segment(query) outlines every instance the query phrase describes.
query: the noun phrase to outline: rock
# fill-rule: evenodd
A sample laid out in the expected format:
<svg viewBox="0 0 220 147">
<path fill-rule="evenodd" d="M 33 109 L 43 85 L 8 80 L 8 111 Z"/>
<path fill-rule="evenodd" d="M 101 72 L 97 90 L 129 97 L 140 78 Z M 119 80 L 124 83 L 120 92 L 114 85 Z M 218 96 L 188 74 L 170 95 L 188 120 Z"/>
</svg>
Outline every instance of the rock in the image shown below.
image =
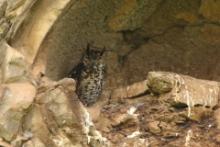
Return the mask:
<svg viewBox="0 0 220 147">
<path fill-rule="evenodd" d="M 10 28 L 10 24 L 9 24 L 8 20 L 7 20 L 3 18 L 1 19 L 0 20 L 0 41 L 5 35 L 6 37 L 6 35 Z"/>
<path fill-rule="evenodd" d="M 132 98 L 133 97 L 138 96 L 147 92 L 148 90 L 148 88 L 146 84 L 146 81 L 140 81 L 142 82 L 138 82 L 133 84 L 129 86 L 127 86 L 127 94 L 128 98 Z"/>
<path fill-rule="evenodd" d="M 72 142 L 71 141 L 68 137 L 67 135 L 62 132 L 57 132 L 54 136 L 53 135 L 51 139 L 53 140 L 53 141 L 55 145 L 55 147 L 73 147 L 77 146 L 81 147 L 83 146 L 75 142 L 74 143 Z"/>
<path fill-rule="evenodd" d="M 138 138 L 134 137 L 136 138 L 126 139 L 122 140 L 119 144 L 118 146 L 125 147 L 148 147 L 150 144 L 148 140 L 149 139 L 144 139 L 140 138 L 136 137 Z"/>
<path fill-rule="evenodd" d="M 161 77 L 155 74 L 158 74 L 154 72 L 149 72 L 147 78 L 147 84 L 150 90 L 151 91 L 156 94 L 161 94 L 166 93 L 171 91 L 173 87 L 172 82 L 169 78 L 169 76 L 167 75 L 161 76 Z"/>
<path fill-rule="evenodd" d="M 34 137 L 38 137 L 37 138 L 33 138 L 24 145 L 32 145 L 36 146 L 38 144 L 42 144 L 46 146 L 55 146 L 55 145 L 51 138 L 50 131 L 50 130 L 54 129 L 52 127 L 54 126 L 50 125 L 52 126 L 47 126 L 45 122 L 46 113 L 44 113 L 42 106 L 38 105 L 39 104 L 34 104 L 30 110 L 27 114 L 24 119 L 23 127 L 24 131 L 32 133 Z M 51 124 L 50 122 L 49 124 Z"/>
<path fill-rule="evenodd" d="M 187 44 L 184 46 L 184 50 L 189 53 L 187 54 L 189 55 L 185 54 L 184 59 L 183 57 L 185 63 L 187 63 L 188 68 L 193 68 L 189 66 L 193 63 L 197 64 L 193 66 L 194 68 L 198 69 L 197 71 L 193 71 L 193 69 L 189 69 L 192 71 L 195 73 L 195 77 L 199 78 L 207 79 L 211 79 L 208 77 L 211 75 L 202 76 L 198 73 L 202 72 L 206 69 L 207 71 L 208 65 L 213 64 L 213 60 L 216 60 L 216 57 L 213 56 L 213 54 L 217 54 L 217 56 L 220 52 L 219 53 L 217 49 L 220 44 L 220 26 L 213 23 L 208 23 L 198 27 L 191 27 L 189 26 L 185 28 L 185 31 L 179 34 L 181 36 L 171 37 L 173 36 L 175 32 L 166 35 L 166 37 L 170 37 L 169 39 L 167 38 L 172 45 L 176 47 L 178 46 L 178 47 L 182 44 Z M 199 64 L 195 62 L 200 61 L 200 64 L 204 65 L 204 69 L 203 70 L 198 68 Z M 197 45 L 198 46 L 193 46 L 193 45 L 189 43 L 189 39 L 194 41 Z M 207 52 L 207 47 L 205 46 L 213 46 L 213 48 Z M 203 58 L 207 58 L 208 60 L 203 61 L 199 59 L 203 59 Z M 174 41 L 177 43 L 172 43 L 172 41 Z M 187 73 L 181 72 L 185 74 L 190 74 L 188 73 Z M 200 49 L 200 51 L 196 50 Z M 194 60 L 193 58 L 192 56 L 194 56 Z M 211 72 L 215 72 L 217 71 L 213 71 Z M 187 48 L 192 48 L 190 49 Z"/>
<path fill-rule="evenodd" d="M 159 125 L 160 125 L 160 122 L 158 121 L 155 121 L 151 122 L 147 124 L 150 132 L 154 134 L 160 134 L 162 130 L 161 129 Z"/>
<path fill-rule="evenodd" d="M 89 136 L 90 138 L 88 144 L 89 142 L 89 146 L 94 147 L 111 147 L 111 145 L 109 141 L 101 135 L 101 133 L 94 128 L 92 126 L 90 133 L 91 136 Z"/>
<path fill-rule="evenodd" d="M 34 55 L 28 56 L 29 58 L 33 59 L 39 50 L 40 54 L 36 58 L 36 64 L 40 60 L 44 60 L 43 65 L 46 70 L 46 75 L 53 79 L 59 80 L 69 73 L 73 67 L 77 65 L 86 47 L 87 43 L 94 43 L 94 46 L 102 48 L 105 46 L 108 51 L 114 50 L 118 48 L 119 42 L 123 41 L 121 34 L 107 31 L 106 23 L 107 19 L 111 14 L 114 10 L 114 4 L 118 4 L 118 2 L 112 1 L 81 1 L 73 6 L 71 0 L 64 0 L 60 1 L 55 1 L 52 3 L 49 1 L 44 2 L 44 1 L 37 5 L 36 11 L 31 14 L 34 13 L 34 17 L 30 20 L 28 24 L 24 29 L 23 38 L 17 38 L 16 44 L 23 49 L 23 44 L 25 44 L 25 54 L 29 53 L 30 49 Z M 49 33 L 52 26 L 54 30 L 53 32 Z M 64 11 L 66 11 L 66 15 L 60 15 Z M 74 37 L 78 41 L 71 41 Z M 44 12 L 42 12 L 42 7 L 44 8 Z M 37 49 L 42 48 L 44 51 Z M 35 17 L 40 18 L 38 19 L 33 18 Z M 83 7 L 86 9 L 81 9 Z"/>
<path fill-rule="evenodd" d="M 45 92 L 44 95 L 41 95 L 43 103 L 45 104 L 46 109 L 51 112 L 51 113 L 60 127 L 65 126 L 74 126 L 78 124 L 76 117 L 73 111 L 71 106 L 75 98 L 75 103 L 79 103 L 79 101 L 77 101 L 77 96 L 74 92 L 74 84 L 72 79 L 70 85 L 66 79 L 66 83 L 62 81 L 56 85 L 55 84 L 56 88 L 53 88 Z M 70 95 L 72 99 L 68 99 Z M 69 88 L 72 87 L 72 89 Z"/>
<path fill-rule="evenodd" d="M 87 111 L 88 111 L 91 117 L 93 122 L 95 122 L 99 121 L 100 113 L 104 105 L 105 105 L 109 102 L 111 91 L 105 91 L 103 90 L 98 101 L 93 105 L 91 107 L 87 107 Z"/>
<path fill-rule="evenodd" d="M 201 43 L 202 41 L 208 44 L 216 46 L 220 46 L 220 26 L 211 24 L 207 24 L 205 25 L 200 29 L 201 33 L 200 35 L 201 39 Z"/>
<path fill-rule="evenodd" d="M 149 130 L 149 132 L 150 132 L 156 135 L 163 135 L 163 136 L 168 138 L 169 137 L 176 137 L 177 128 L 170 123 L 168 123 L 161 121 L 151 121 L 153 122 L 149 122 L 147 125 L 147 126 Z"/>
<path fill-rule="evenodd" d="M 41 85 L 41 92 L 37 97 L 37 101 L 41 106 L 43 111 L 43 115 L 47 117 L 43 118 L 47 125 L 48 129 L 54 131 L 53 135 L 49 135 L 49 140 L 51 140 L 55 146 L 59 147 L 66 146 L 81 146 L 85 147 L 89 145 L 94 146 L 104 146 L 102 147 L 108 146 L 108 140 L 103 137 L 96 129 L 88 112 L 81 103 L 78 98 L 75 92 L 75 80 L 67 78 L 56 82 L 49 82 L 48 85 L 46 80 L 45 85 Z"/>
<path fill-rule="evenodd" d="M 9 141 L 13 139 L 18 132 L 18 131 L 21 126 L 21 121 L 23 117 L 26 113 L 26 110 L 29 108 L 33 101 L 36 93 L 36 90 L 34 86 L 29 83 L 15 83 L 11 84 L 7 84 L 1 85 L 1 95 L 0 102 L 1 100 L 0 109 L 0 136 L 6 140 Z"/>
<path fill-rule="evenodd" d="M 220 134 L 217 134 L 214 138 L 214 139 L 219 145 L 220 141 Z"/>
<path fill-rule="evenodd" d="M 178 125 L 185 124 L 187 123 L 188 119 L 185 115 L 180 113 L 179 115 L 173 116 L 171 121 Z"/>
<path fill-rule="evenodd" d="M 201 2 L 201 6 L 199 11 L 200 13 L 201 14 L 207 19 L 211 21 L 218 22 L 220 22 L 220 13 L 219 9 L 220 5 L 220 1 L 216 0 L 202 0 Z"/>
<path fill-rule="evenodd" d="M 116 105 L 112 104 L 105 108 L 103 108 L 101 115 L 99 118 L 99 119 L 95 125 L 97 126 L 98 130 L 100 130 L 106 138 L 107 138 L 112 142 L 110 143 L 118 142 L 120 140 L 125 139 L 124 137 L 126 136 L 130 139 L 141 134 L 138 130 L 139 130 L 139 125 L 138 114 L 136 114 L 136 112 L 137 108 L 129 105 L 125 106 Z M 115 145 L 113 144 L 112 144 L 113 146 Z"/>
<path fill-rule="evenodd" d="M 0 146 L 5 147 L 12 147 L 10 144 L 2 140 L 4 139 L 0 138 Z"/>
<path fill-rule="evenodd" d="M 2 0 L 0 3 L 0 40 L 2 40 L 6 35 L 9 30 L 10 26 L 10 22 L 5 18 L 5 13 L 7 6 L 7 2 L 6 0 Z"/>
<path fill-rule="evenodd" d="M 57 88 L 53 90 L 52 89 L 49 93 L 45 94 L 48 96 L 44 98 L 48 100 L 48 103 L 46 103 L 46 108 L 51 112 L 59 126 L 61 127 L 64 126 L 74 126 L 78 124 L 77 120 L 78 121 L 73 112 L 70 104 L 69 103 L 71 102 L 69 99 L 68 100 L 64 91 L 64 89 Z M 76 95 L 75 96 L 76 98 Z M 73 100 L 72 101 L 73 103 Z"/>
<path fill-rule="evenodd" d="M 83 119 L 83 121 L 82 119 L 84 133 L 85 133 L 87 138 L 88 142 L 87 142 L 89 146 L 96 147 L 110 147 L 111 145 L 111 143 L 107 138 L 103 137 L 101 133 L 97 130 L 96 130 L 95 126 L 92 121 L 92 117 L 91 119 L 90 115 L 87 110 L 83 107 L 82 107 L 81 111 L 80 111 L 82 115 Z"/>
<path fill-rule="evenodd" d="M 7 7 L 7 3 L 6 0 L 2 0 L 0 3 L 0 18 L 3 18 L 5 14 L 5 11 Z"/>
<path fill-rule="evenodd" d="M 191 110 L 190 119 L 194 121 L 200 122 L 205 118 L 207 118 L 211 116 L 212 112 L 211 110 L 202 106 L 203 107 L 200 106 L 199 108 L 198 106 L 196 107 L 191 108 Z M 189 115 L 188 113 L 187 115 Z"/>
<path fill-rule="evenodd" d="M 5 82 L 11 82 L 24 80 L 27 78 L 28 74 L 28 65 L 26 61 L 25 62 L 25 57 L 17 51 L 4 42 L 2 42 L 0 46 L 0 53 L 4 58 L 1 59 L 0 64 L 2 68 L 2 81 Z"/>
<path fill-rule="evenodd" d="M 123 127 L 123 125 L 126 126 L 126 124 L 130 124 L 134 127 L 135 125 L 136 127 L 138 123 L 138 119 L 134 116 L 127 114 L 122 114 L 114 117 L 117 117 L 113 119 L 111 123 L 113 127 L 114 126 L 117 127 L 122 125 Z"/>
<path fill-rule="evenodd" d="M 74 142 L 75 144 L 79 144 L 82 142 L 88 142 L 84 140 L 86 139 L 83 135 L 82 116 L 80 101 L 78 100 L 77 96 L 74 91 L 75 89 L 75 81 L 71 79 L 64 79 L 56 83 L 54 83 L 49 87 L 45 88 L 46 91 L 42 91 L 42 94 L 39 95 L 37 99 L 40 104 L 44 107 L 45 114 L 48 114 L 48 119 L 46 119 L 46 122 L 49 123 L 55 121 L 56 123 L 57 124 L 52 123 L 50 127 L 54 129 L 55 130 L 60 130 L 61 134 L 60 133 L 56 131 L 56 136 L 51 140 L 55 140 L 54 144 L 56 144 L 56 140 L 64 139 L 63 141 L 67 143 L 69 139 L 65 137 L 67 136 L 65 135 L 71 136 L 71 139 L 75 141 Z M 45 86 L 49 86 L 50 84 L 49 85 L 45 85 Z"/>
<path fill-rule="evenodd" d="M 215 109 L 214 116 L 217 126 L 217 128 L 220 129 L 220 109 L 219 107 L 216 111 Z"/>
<path fill-rule="evenodd" d="M 9 11 L 6 16 L 14 18 L 12 26 L 10 30 L 7 35 L 7 36 L 17 38 L 13 40 L 12 46 L 14 46 L 23 54 L 24 54 L 27 60 L 30 64 L 32 64 L 44 39 L 53 25 L 54 23 L 58 18 L 63 10 L 68 4 L 71 0 L 54 1 L 52 4 L 50 1 L 46 1 L 38 2 L 37 4 L 37 0 L 23 1 L 25 0 L 17 0 L 14 2 L 10 2 L 10 4 L 8 8 L 8 12 Z M 19 33 L 20 32 L 19 36 L 14 35 L 16 34 L 19 29 Z M 21 27 L 24 21 L 25 21 L 25 27 Z M 27 17 L 30 16 L 31 14 L 31 17 Z M 37 18 L 39 19 L 34 19 Z"/>
<path fill-rule="evenodd" d="M 189 106 L 187 107 L 192 107 L 196 105 L 200 105 L 209 107 L 213 107 L 217 105 L 218 104 L 219 84 L 218 82 L 205 80 L 196 79 L 189 76 L 166 72 L 150 72 L 149 74 L 151 78 L 157 79 L 156 81 L 160 83 L 162 81 L 168 81 L 170 84 L 172 88 L 171 95 L 173 99 L 177 104 L 179 103 L 183 103 L 187 105 Z M 149 87 L 151 86 L 150 84 Z"/>
<path fill-rule="evenodd" d="M 19 0 L 12 1 L 8 0 L 2 0 L 0 3 L 0 22 L 3 20 L 6 20 L 4 24 L 3 25 L 0 23 L 0 39 L 1 41 L 1 37 L 2 37 L 7 40 L 14 36 L 27 16 L 29 15 L 30 9 L 36 1 L 36 0 L 27 1 Z M 2 34 L 1 30 L 2 28 L 3 32 Z"/>
<path fill-rule="evenodd" d="M 23 144 L 23 147 L 47 147 L 37 138 L 32 138 L 32 139 Z"/>
<path fill-rule="evenodd" d="M 152 37 L 156 36 L 160 34 L 166 33 L 166 31 L 170 31 L 169 29 L 173 27 L 174 26 L 182 25 L 191 24 L 197 23 L 199 20 L 198 14 L 198 10 L 200 6 L 200 0 L 195 0 L 193 1 L 189 0 L 181 1 L 183 0 L 171 1 L 172 0 L 161 3 L 160 4 L 158 8 L 144 24 L 140 33 L 145 36 Z"/>
<path fill-rule="evenodd" d="M 135 124 L 139 123 L 138 122 L 137 114 L 135 114 L 135 113 L 137 109 L 136 107 L 132 106 L 127 106 L 113 105 L 111 106 L 110 104 L 109 108 L 105 108 L 109 110 L 106 112 L 109 113 L 108 118 L 109 119 L 111 120 L 108 122 L 108 126 L 118 126 L 126 124 L 127 122 Z M 104 116 L 103 116 L 101 117 L 106 117 Z M 102 118 L 101 119 L 103 122 Z"/>
<path fill-rule="evenodd" d="M 142 82 L 138 82 L 133 84 L 126 87 L 119 88 L 114 90 L 113 91 L 111 95 L 112 100 L 113 99 L 128 98 L 132 98 L 137 96 L 141 96 L 139 95 L 146 93 L 148 91 L 147 82 L 145 81 L 140 81 Z"/>
<path fill-rule="evenodd" d="M 172 73 L 166 73 L 162 76 L 154 74 L 146 80 L 147 71 L 156 70 L 173 71 L 179 73 L 188 74 L 198 78 L 219 79 L 220 64 L 219 59 L 219 23 L 218 0 L 178 0 L 174 1 L 150 0 L 139 0 L 105 1 L 99 0 L 74 2 L 70 0 L 56 1 L 46 0 L 42 1 L 32 0 L 7 0 L 7 4 L 1 5 L 5 0 L 0 1 L 0 36 L 7 37 L 8 41 L 13 48 L 7 45 L 0 53 L 4 58 L 0 58 L 1 72 L 0 77 L 4 83 L 27 81 L 29 74 L 28 64 L 25 59 L 32 63 L 40 64 L 35 73 L 44 73 L 55 79 L 63 78 L 70 69 L 78 63 L 87 43 L 92 42 L 96 45 L 106 46 L 107 65 L 108 71 L 106 89 L 114 91 L 106 96 L 108 101 L 102 110 L 103 103 L 96 103 L 97 107 L 90 111 L 81 104 L 75 93 L 76 84 L 73 80 L 67 79 L 55 82 L 40 76 L 36 83 L 40 85 L 37 90 L 37 97 L 33 103 L 23 101 L 25 109 L 17 101 L 17 94 L 13 93 L 13 100 L 0 103 L 0 123 L 9 117 L 12 121 L 5 121 L 11 128 L 0 131 L 0 135 L 4 141 L 10 142 L 12 146 L 47 146 L 51 147 L 64 146 L 80 146 L 84 147 L 91 146 L 98 147 L 113 146 L 109 140 L 119 146 L 185 146 L 207 146 L 219 146 L 219 131 L 216 127 L 216 123 L 219 129 L 219 111 L 215 111 L 215 123 L 210 113 L 218 107 L 219 83 L 196 79 L 191 77 Z M 0 90 L 0 102 L 8 92 L 4 84 Z M 93 120 L 101 124 L 101 129 L 93 124 Z M 3 113 L 13 105 L 13 112 Z M 9 132 L 7 137 L 1 136 L 3 132 Z M 156 95 L 147 95 L 149 90 Z M 26 93 L 25 89 L 21 87 L 17 91 L 21 90 Z M 209 118 L 203 121 L 204 116 Z M 22 109 L 17 110 L 17 106 Z M 65 15 L 59 15 L 65 12 Z M 26 27 L 18 27 L 21 25 Z"/>
<path fill-rule="evenodd" d="M 113 90 L 113 91 L 111 95 L 112 98 L 116 99 L 123 98 L 127 98 L 127 89 L 125 88 L 120 88 Z"/>
<path fill-rule="evenodd" d="M 177 109 L 182 109 L 187 108 L 187 112 L 183 114 L 184 116 L 189 118 L 192 120 L 200 122 L 202 119 L 207 117 L 211 115 L 211 108 L 215 107 L 218 103 L 219 88 L 219 84 L 218 82 L 203 80 L 192 78 L 193 77 L 178 74 L 166 72 L 150 72 L 148 76 L 149 79 L 155 79 L 156 83 L 155 85 L 166 82 L 165 84 L 169 83 L 169 86 L 171 91 L 167 94 L 169 98 L 168 98 L 167 102 Z M 162 89 L 160 88 L 154 88 L 153 92 L 155 93 L 159 93 L 158 90 Z M 150 82 L 148 86 L 152 89 L 151 83 Z M 166 91 L 166 86 L 164 86 Z M 181 119 L 180 122 L 181 124 Z"/>
<path fill-rule="evenodd" d="M 143 22 L 149 17 L 150 17 L 157 7 L 161 0 L 144 0 L 140 1 L 132 0 L 124 0 L 121 5 L 116 11 L 114 15 L 108 20 L 108 24 L 111 29 L 115 31 L 136 30 L 134 29 L 136 29 L 142 26 Z"/>
<path fill-rule="evenodd" d="M 124 79 L 123 74 L 121 71 L 122 66 L 120 65 L 119 60 L 120 60 L 117 53 L 113 52 L 106 52 L 104 55 L 104 59 L 105 63 L 107 66 L 106 70 L 105 75 L 106 78 L 103 86 L 105 86 L 102 88 L 108 87 L 108 89 L 113 89 L 117 88 L 122 85 L 126 85 L 126 81 L 122 79 Z"/>
</svg>

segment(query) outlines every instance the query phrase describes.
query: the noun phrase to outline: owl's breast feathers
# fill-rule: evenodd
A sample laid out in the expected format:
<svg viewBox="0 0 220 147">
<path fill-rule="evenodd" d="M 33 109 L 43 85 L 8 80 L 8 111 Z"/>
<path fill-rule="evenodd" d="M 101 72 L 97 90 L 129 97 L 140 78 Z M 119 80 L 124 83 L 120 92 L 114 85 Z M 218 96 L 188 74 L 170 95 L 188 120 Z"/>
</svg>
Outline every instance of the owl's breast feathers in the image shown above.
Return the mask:
<svg viewBox="0 0 220 147">
<path fill-rule="evenodd" d="M 70 72 L 69 77 L 73 78 L 77 80 L 77 86 L 76 91 L 80 99 L 84 105 L 89 106 L 95 103 L 100 96 L 100 95 L 102 91 L 102 87 L 104 78 L 105 70 L 105 64 L 103 63 L 102 56 L 104 52 L 104 50 L 100 51 L 94 50 L 92 50 L 88 47 L 85 54 L 82 58 L 80 63 Z"/>
<path fill-rule="evenodd" d="M 77 92 L 81 101 L 87 106 L 91 105 L 96 102 L 100 95 L 101 94 L 104 77 L 104 67 L 105 66 L 96 64 L 94 67 L 90 67 L 89 70 L 85 71 L 82 71 L 78 84 Z"/>
</svg>

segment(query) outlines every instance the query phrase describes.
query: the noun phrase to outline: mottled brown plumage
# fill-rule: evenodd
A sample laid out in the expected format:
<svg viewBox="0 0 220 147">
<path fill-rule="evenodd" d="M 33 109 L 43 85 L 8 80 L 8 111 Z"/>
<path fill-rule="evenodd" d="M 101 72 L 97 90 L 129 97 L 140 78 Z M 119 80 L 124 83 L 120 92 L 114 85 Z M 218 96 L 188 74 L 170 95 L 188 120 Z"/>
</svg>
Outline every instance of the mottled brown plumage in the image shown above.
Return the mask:
<svg viewBox="0 0 220 147">
<path fill-rule="evenodd" d="M 85 53 L 81 59 L 81 62 L 70 72 L 69 77 L 73 78 L 77 80 L 77 93 L 79 98 L 84 105 L 89 106 L 93 104 L 97 101 L 100 96 L 102 89 L 103 82 L 104 78 L 105 65 L 102 58 L 103 57 L 104 49 L 100 50 L 96 48 L 92 48 L 88 45 Z"/>
</svg>

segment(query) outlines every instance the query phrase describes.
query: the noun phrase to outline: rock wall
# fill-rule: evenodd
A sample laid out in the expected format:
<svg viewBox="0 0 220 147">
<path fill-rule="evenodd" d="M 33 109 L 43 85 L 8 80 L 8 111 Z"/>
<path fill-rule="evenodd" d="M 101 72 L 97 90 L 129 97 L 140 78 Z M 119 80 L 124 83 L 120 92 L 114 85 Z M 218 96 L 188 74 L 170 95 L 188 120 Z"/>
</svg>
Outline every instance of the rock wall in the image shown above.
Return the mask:
<svg viewBox="0 0 220 147">
<path fill-rule="evenodd" d="M 45 147 L 70 147 L 74 146 L 85 147 L 89 146 L 100 147 L 123 146 L 127 147 L 140 146 L 207 146 L 216 147 L 220 145 L 219 88 L 219 82 L 198 79 L 177 73 L 183 73 L 197 77 L 219 80 L 219 64 L 218 60 L 220 43 L 219 32 L 219 1 L 213 0 L 169 0 L 165 1 L 157 0 L 129 0 L 117 1 L 85 0 L 81 1 L 59 0 L 15 0 L 2 0 L 0 4 L 0 53 L 1 57 L 0 64 L 0 146 L 7 147 L 30 147 L 34 146 Z M 76 85 L 75 80 L 66 78 L 62 79 L 79 61 L 88 42 L 95 46 L 108 48 L 104 56 L 107 67 L 107 74 L 105 80 L 105 86 L 97 103 L 90 107 L 83 106 L 75 93 Z M 165 70 L 178 72 L 148 72 L 151 70 Z"/>
<path fill-rule="evenodd" d="M 108 67 L 106 85 L 107 88 L 115 87 L 118 85 L 126 85 L 133 82 L 143 80 L 148 71 L 155 70 L 163 70 L 186 74 L 205 79 L 220 80 L 219 74 L 220 72 L 219 68 L 220 42 L 220 30 L 219 19 L 220 15 L 218 9 L 219 5 L 219 1 L 209 0 L 193 0 L 180 0 L 174 1 L 170 0 L 166 1 L 156 0 L 129 0 L 117 1 L 105 0 L 107 1 L 95 0 L 93 1 L 87 0 L 82 1 L 72 2 L 71 6 L 65 11 L 55 24 L 41 47 L 44 57 L 46 52 L 46 74 L 53 79 L 59 79 L 63 77 L 78 63 L 87 43 L 92 43 L 98 47 L 106 47 L 108 51 L 106 54 L 106 62 Z M 39 59 L 44 58 L 39 55 Z"/>
</svg>

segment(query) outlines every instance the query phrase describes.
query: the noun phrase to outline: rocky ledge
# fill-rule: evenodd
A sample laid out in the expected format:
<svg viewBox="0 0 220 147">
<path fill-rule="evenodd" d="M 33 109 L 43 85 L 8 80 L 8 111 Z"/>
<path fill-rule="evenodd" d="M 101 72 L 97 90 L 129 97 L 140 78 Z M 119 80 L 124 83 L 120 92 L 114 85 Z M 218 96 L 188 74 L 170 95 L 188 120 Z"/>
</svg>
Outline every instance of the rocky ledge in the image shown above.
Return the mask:
<svg viewBox="0 0 220 147">
<path fill-rule="evenodd" d="M 126 147 L 141 146 L 195 146 L 211 146 L 215 147 L 220 145 L 220 120 L 219 115 L 220 111 L 219 106 L 219 82 L 203 80 L 184 75 L 167 72 L 149 72 L 145 80 L 124 87 L 120 87 L 114 90 L 104 90 L 99 101 L 91 107 L 84 107 L 79 100 L 75 92 L 75 80 L 66 78 L 59 81 L 53 81 L 42 75 L 36 78 L 29 72 L 27 64 L 24 58 L 15 50 L 8 45 L 3 43 L 1 50 L 5 57 L 1 63 L 2 69 L 1 73 L 0 100 L 0 136 L 1 138 L 0 145 L 7 147 L 17 147 L 21 146 L 28 147 L 36 146 L 41 147 L 78 147 L 94 146 L 92 147 L 122 146 Z"/>
</svg>

